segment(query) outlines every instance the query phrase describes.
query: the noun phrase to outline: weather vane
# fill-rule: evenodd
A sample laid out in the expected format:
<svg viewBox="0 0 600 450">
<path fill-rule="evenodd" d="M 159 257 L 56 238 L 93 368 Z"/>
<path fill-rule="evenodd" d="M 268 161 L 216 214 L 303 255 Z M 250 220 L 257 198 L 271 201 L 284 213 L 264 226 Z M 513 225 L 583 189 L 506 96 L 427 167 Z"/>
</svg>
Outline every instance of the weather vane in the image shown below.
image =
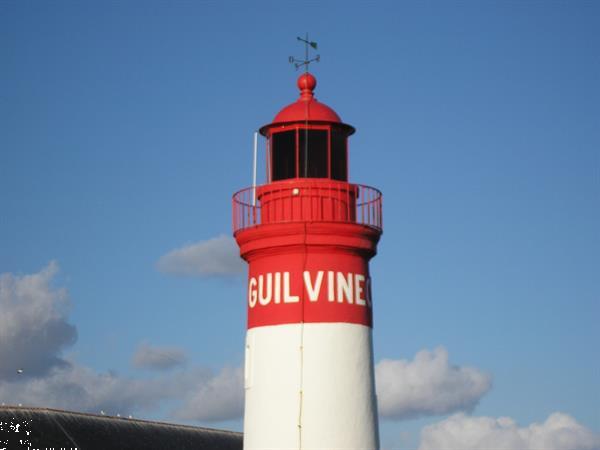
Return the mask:
<svg viewBox="0 0 600 450">
<path fill-rule="evenodd" d="M 311 62 L 320 62 L 320 55 L 317 54 L 315 58 L 309 59 L 309 47 L 311 47 L 315 50 L 317 50 L 317 43 L 310 40 L 307 32 L 305 38 L 297 37 L 297 40 L 303 42 L 305 45 L 305 55 L 304 59 L 298 59 L 292 56 L 289 57 L 289 62 L 295 66 L 296 70 L 305 65 L 306 72 L 308 72 L 308 67 Z"/>
</svg>

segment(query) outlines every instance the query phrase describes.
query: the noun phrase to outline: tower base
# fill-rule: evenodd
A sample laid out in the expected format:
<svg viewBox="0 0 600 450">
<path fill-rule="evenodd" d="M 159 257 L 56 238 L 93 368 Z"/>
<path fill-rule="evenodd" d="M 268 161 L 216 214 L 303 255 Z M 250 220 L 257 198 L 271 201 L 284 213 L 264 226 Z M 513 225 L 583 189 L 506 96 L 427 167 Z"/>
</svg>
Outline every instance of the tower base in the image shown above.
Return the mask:
<svg viewBox="0 0 600 450">
<path fill-rule="evenodd" d="M 283 449 L 379 449 L 379 443 L 376 399 L 373 368 L 372 329 L 364 325 L 345 323 L 296 323 L 252 328 L 248 330 L 246 344 L 245 379 L 246 398 L 244 424 L 244 450 Z"/>
</svg>

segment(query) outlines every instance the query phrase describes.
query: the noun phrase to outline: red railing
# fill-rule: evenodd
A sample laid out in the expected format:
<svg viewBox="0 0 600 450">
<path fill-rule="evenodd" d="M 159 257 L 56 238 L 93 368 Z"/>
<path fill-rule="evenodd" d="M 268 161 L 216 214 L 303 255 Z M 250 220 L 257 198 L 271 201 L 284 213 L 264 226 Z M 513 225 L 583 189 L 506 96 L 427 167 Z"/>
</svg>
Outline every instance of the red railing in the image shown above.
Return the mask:
<svg viewBox="0 0 600 450">
<path fill-rule="evenodd" d="M 233 227 L 234 233 L 241 230 L 263 224 L 298 222 L 333 222 L 356 223 L 382 231 L 382 193 L 373 187 L 342 182 L 304 179 L 295 179 L 241 190 L 233 195 Z"/>
</svg>

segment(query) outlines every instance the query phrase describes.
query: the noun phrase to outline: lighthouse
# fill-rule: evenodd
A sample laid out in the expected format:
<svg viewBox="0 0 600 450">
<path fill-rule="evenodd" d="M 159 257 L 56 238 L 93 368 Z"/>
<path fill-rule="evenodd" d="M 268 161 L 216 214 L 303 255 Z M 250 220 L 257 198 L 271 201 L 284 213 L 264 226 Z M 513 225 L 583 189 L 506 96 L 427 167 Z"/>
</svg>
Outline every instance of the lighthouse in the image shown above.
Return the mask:
<svg viewBox="0 0 600 450">
<path fill-rule="evenodd" d="M 233 195 L 233 231 L 243 259 L 248 263 L 247 312 L 244 382 L 245 390 L 244 449 L 379 449 L 379 443 L 372 343 L 373 312 L 372 282 L 368 261 L 376 254 L 377 244 L 382 233 L 382 195 L 376 188 L 349 182 L 349 138 L 355 131 L 334 110 L 315 98 L 316 78 L 307 71 L 298 78 L 299 97 L 295 102 L 282 109 L 271 122 L 260 129 L 266 143 L 266 184 L 241 190 Z"/>
</svg>

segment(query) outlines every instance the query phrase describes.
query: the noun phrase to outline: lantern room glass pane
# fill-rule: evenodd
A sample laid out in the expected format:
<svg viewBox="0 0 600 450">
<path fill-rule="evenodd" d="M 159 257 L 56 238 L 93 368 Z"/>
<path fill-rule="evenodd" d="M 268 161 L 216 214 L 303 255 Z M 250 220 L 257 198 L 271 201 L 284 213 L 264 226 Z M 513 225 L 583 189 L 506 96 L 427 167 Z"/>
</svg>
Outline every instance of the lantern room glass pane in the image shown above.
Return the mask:
<svg viewBox="0 0 600 450">
<path fill-rule="evenodd" d="M 331 178 L 336 180 L 347 181 L 347 137 L 346 133 L 339 130 L 331 130 Z"/>
<path fill-rule="evenodd" d="M 272 146 L 271 150 L 272 156 L 272 179 L 273 181 L 297 177 L 296 174 L 295 130 L 276 133 L 272 134 Z"/>
<path fill-rule="evenodd" d="M 299 174 L 300 177 L 316 178 L 328 178 L 328 134 L 327 130 L 313 130 L 301 129 L 299 132 L 299 165 L 300 169 Z"/>
</svg>

